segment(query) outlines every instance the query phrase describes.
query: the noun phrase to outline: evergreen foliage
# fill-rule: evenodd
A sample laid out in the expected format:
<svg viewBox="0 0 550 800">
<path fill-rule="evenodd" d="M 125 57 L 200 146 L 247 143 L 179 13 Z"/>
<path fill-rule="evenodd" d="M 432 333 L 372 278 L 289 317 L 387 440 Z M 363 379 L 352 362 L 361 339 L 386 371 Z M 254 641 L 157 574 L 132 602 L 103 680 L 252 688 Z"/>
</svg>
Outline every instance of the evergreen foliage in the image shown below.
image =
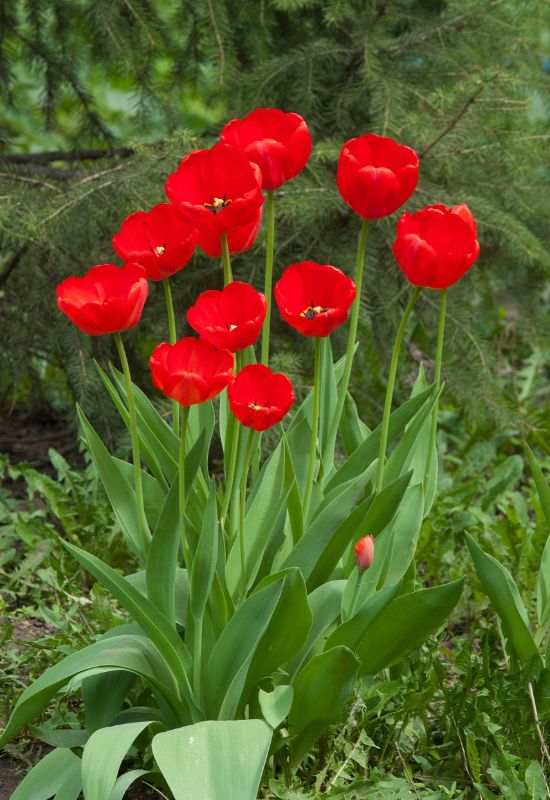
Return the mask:
<svg viewBox="0 0 550 800">
<path fill-rule="evenodd" d="M 316 146 L 306 171 L 277 194 L 276 269 L 307 257 L 352 271 L 359 221 L 341 201 L 335 186 L 335 165 L 344 140 L 368 131 L 389 135 L 417 149 L 421 158 L 420 184 L 406 208 L 413 211 L 428 203 L 468 203 L 478 221 L 481 256 L 474 268 L 450 293 L 445 375 L 459 406 L 466 406 L 476 424 L 548 424 L 543 408 L 528 408 L 519 420 L 515 409 L 522 387 L 512 374 L 537 364 L 531 380 L 541 381 L 550 339 L 548 277 L 550 273 L 547 221 L 550 209 L 547 157 L 550 111 L 544 92 L 549 76 L 543 70 L 542 35 L 545 23 L 543 0 L 367 0 L 207 0 L 203 4 L 168 0 L 24 0 L 2 6 L 0 77 L 7 97 L 16 107 L 24 69 L 35 80 L 33 118 L 44 134 L 25 137 L 16 125 L 4 133 L 0 163 L 0 311 L 4 323 L 0 355 L 0 400 L 7 405 L 32 386 L 34 403 L 43 383 L 40 379 L 47 364 L 68 381 L 73 397 L 101 409 L 96 380 L 85 367 L 89 350 L 102 359 L 112 344 L 83 336 L 56 312 L 53 287 L 68 274 L 79 274 L 90 265 L 114 259 L 109 240 L 128 212 L 162 201 L 164 180 L 190 148 L 212 144 L 224 121 L 266 104 L 297 111 L 307 119 Z M 408 290 L 391 254 L 396 216 L 370 224 L 362 318 L 368 345 L 359 357 L 355 391 L 366 412 L 376 419 L 388 347 Z M 222 283 L 218 262 L 200 254 L 173 280 L 181 334 L 184 309 L 202 288 Z M 156 340 L 166 337 L 161 287 L 152 286 L 142 326 L 128 337 L 138 349 L 142 366 Z M 437 294 L 425 291 L 416 316 L 412 360 L 426 360 L 434 352 Z M 234 259 L 234 272 L 261 287 L 264 254 L 262 234 L 251 251 Z M 100 104 L 105 85 L 123 87 L 124 103 L 133 103 L 141 134 L 121 123 L 120 111 Z M 279 361 L 297 368 L 298 341 L 279 323 Z M 66 154 L 26 156 L 21 150 L 51 146 L 50 132 Z M 310 370 L 308 353 L 301 351 L 301 369 Z M 40 373 L 29 384 L 28 363 Z M 195 117 L 197 91 L 205 104 Z M 199 139 L 180 132 L 192 126 Z"/>
</svg>

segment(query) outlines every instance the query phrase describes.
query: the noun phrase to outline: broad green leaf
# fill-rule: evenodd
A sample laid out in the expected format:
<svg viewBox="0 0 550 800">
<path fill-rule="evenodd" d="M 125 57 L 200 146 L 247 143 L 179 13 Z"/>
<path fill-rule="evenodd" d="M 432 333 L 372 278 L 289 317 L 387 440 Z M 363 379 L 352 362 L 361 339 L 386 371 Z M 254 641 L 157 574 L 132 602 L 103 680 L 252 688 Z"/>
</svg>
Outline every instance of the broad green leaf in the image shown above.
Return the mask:
<svg viewBox="0 0 550 800">
<path fill-rule="evenodd" d="M 259 690 L 259 704 L 265 720 L 273 729 L 277 728 L 287 716 L 292 705 L 294 693 L 294 687 L 290 685 L 278 685 L 270 692 Z"/>
<path fill-rule="evenodd" d="M 483 551 L 477 544 L 470 535 L 466 534 L 467 543 L 480 581 L 501 620 L 510 646 L 520 661 L 527 662 L 534 656 L 538 655 L 538 649 L 530 632 L 528 615 L 515 583 L 507 569 L 496 559 Z"/>
<path fill-rule="evenodd" d="M 89 733 L 86 729 L 71 728 L 55 729 L 43 726 L 28 725 L 29 729 L 36 738 L 55 748 L 72 748 L 83 747 L 89 737 Z"/>
<path fill-rule="evenodd" d="M 288 516 L 292 533 L 292 543 L 295 544 L 302 537 L 304 530 L 304 521 L 303 508 L 297 475 L 294 464 L 291 449 L 285 434 L 283 437 L 283 444 L 285 455 L 284 487 L 288 494 Z"/>
<path fill-rule="evenodd" d="M 360 648 L 361 643 L 367 633 L 369 628 L 378 616 L 396 596 L 400 589 L 400 583 L 381 589 L 365 601 L 360 607 L 355 609 L 355 614 L 344 623 L 336 627 L 325 643 L 324 651 L 339 646 L 345 646 L 357 654 Z"/>
<path fill-rule="evenodd" d="M 157 689 L 167 700 L 177 717 L 183 717 L 183 708 L 177 696 L 177 686 L 171 674 L 157 651 L 144 636 L 124 635 L 101 640 L 67 657 L 47 670 L 20 695 L 4 732 L 0 738 L 0 748 L 12 740 L 25 726 L 45 708 L 57 692 L 74 676 L 93 670 L 101 671 L 106 670 L 126 670 L 142 677 Z"/>
<path fill-rule="evenodd" d="M 213 718 L 231 718 L 237 708 L 246 679 L 249 666 L 280 598 L 283 587 L 283 578 L 258 591 L 246 599 L 229 621 L 211 652 L 206 669 L 206 685 L 208 689 L 205 699 L 207 715 Z"/>
<path fill-rule="evenodd" d="M 203 615 L 210 592 L 217 564 L 219 531 L 216 500 L 216 485 L 213 478 L 210 485 L 210 491 L 207 505 L 204 511 L 203 524 L 197 548 L 194 557 L 191 571 L 189 607 L 194 620 L 202 620 Z"/>
<path fill-rule="evenodd" d="M 154 737 L 152 745 L 154 757 L 176 800 L 256 800 L 262 774 L 269 749 L 272 733 L 271 728 L 262 720 L 239 720 L 235 721 L 208 721 L 158 734 Z"/>
<path fill-rule="evenodd" d="M 264 588 L 283 579 L 282 591 L 267 627 L 257 647 L 248 671 L 243 697 L 245 703 L 253 686 L 263 678 L 269 676 L 278 668 L 297 655 L 308 635 L 312 624 L 312 614 L 308 603 L 306 585 L 299 569 L 292 568 L 283 573 L 277 573 L 266 578 L 259 584 L 254 593 L 259 592 Z"/>
<path fill-rule="evenodd" d="M 345 451 L 348 456 L 358 448 L 365 440 L 370 435 L 371 431 L 359 417 L 356 404 L 350 393 L 347 391 L 342 417 L 340 421 L 340 431 Z"/>
<path fill-rule="evenodd" d="M 161 483 L 152 475 L 142 469 L 141 473 L 145 512 L 150 528 L 155 527 L 166 496 L 166 487 L 165 483 Z M 134 469 L 133 464 L 118 458 L 112 457 L 114 461 L 130 486 L 134 489 Z"/>
<path fill-rule="evenodd" d="M 77 404 L 77 413 L 89 447 L 91 454 L 112 507 L 127 542 L 137 555 L 144 558 L 148 544 L 139 541 L 137 532 L 140 528 L 138 520 L 136 497 L 133 487 L 129 484 L 119 466 L 106 449 L 101 440 Z"/>
<path fill-rule="evenodd" d="M 189 438 L 193 448 L 200 438 L 204 439 L 201 448 L 202 452 L 201 467 L 204 476 L 207 480 L 209 475 L 208 464 L 208 455 L 213 434 L 215 427 L 215 414 L 212 400 L 189 407 L 190 411 L 187 425 Z"/>
<path fill-rule="evenodd" d="M 322 464 L 326 475 L 332 465 L 332 458 L 334 451 L 334 441 L 332 447 L 328 448 L 328 436 L 336 408 L 337 400 L 337 387 L 330 340 L 330 337 L 324 337 L 321 341 L 321 396 L 319 430 L 319 453 L 324 454 L 330 451 L 330 456 L 327 456 L 327 463 Z"/>
<path fill-rule="evenodd" d="M 115 785 L 118 773 L 123 760 L 134 741 L 151 723 L 151 721 L 143 721 L 102 728 L 93 733 L 84 748 L 82 756 L 82 784 L 84 800 L 104 800 L 109 797 Z"/>
<path fill-rule="evenodd" d="M 529 463 L 541 504 L 541 508 L 545 517 L 547 525 L 550 529 L 550 487 L 532 451 L 528 445 L 525 445 Z"/>
<path fill-rule="evenodd" d="M 339 484 L 348 482 L 361 473 L 377 458 L 380 440 L 381 426 L 378 426 L 346 460 L 333 476 L 326 487 L 327 493 Z M 388 435 L 388 446 L 402 432 L 406 425 L 423 406 L 430 401 L 430 397 L 434 389 L 431 387 L 425 391 L 407 401 L 390 415 Z"/>
<path fill-rule="evenodd" d="M 64 546 L 106 589 L 112 593 L 151 639 L 165 660 L 183 690 L 185 697 L 191 709 L 196 705 L 192 694 L 187 675 L 191 665 L 190 656 L 184 644 L 165 616 L 145 597 L 126 580 L 113 569 L 96 557 L 64 541 Z"/>
<path fill-rule="evenodd" d="M 11 800 L 50 800 L 72 777 L 80 775 L 80 758 L 74 754 L 71 750 L 63 748 L 54 750 L 46 755 L 25 777 L 11 796 Z"/>
<path fill-rule="evenodd" d="M 135 769 L 118 777 L 112 790 L 108 800 L 123 800 L 128 789 L 137 779 L 150 775 L 151 773 L 145 770 Z"/>
<path fill-rule="evenodd" d="M 392 482 L 411 467 L 414 468 L 413 459 L 418 447 L 422 450 L 426 436 L 430 437 L 432 413 L 438 402 L 442 388 L 432 393 L 405 428 L 405 432 L 391 454 L 384 468 L 384 486 Z"/>
<path fill-rule="evenodd" d="M 343 580 L 325 582 L 307 596 L 312 615 L 312 624 L 307 638 L 297 656 L 285 666 L 291 678 L 297 673 L 312 650 L 326 631 L 339 616 L 341 607 L 342 597 L 346 583 L 347 582 Z"/>
<path fill-rule="evenodd" d="M 541 559 L 537 585 L 537 615 L 540 627 L 544 629 L 550 624 L 550 536 L 549 536 L 544 547 Z"/>
<path fill-rule="evenodd" d="M 185 626 L 187 609 L 189 597 L 189 584 L 187 570 L 184 568 L 177 567 L 175 581 L 175 620 L 178 625 Z M 148 597 L 146 570 L 142 570 L 123 577 L 145 597 Z"/>
<path fill-rule="evenodd" d="M 291 737 L 290 747 L 291 755 L 291 764 L 294 768 L 301 762 L 318 739 L 342 711 L 353 690 L 359 664 L 354 654 L 345 647 L 337 647 L 314 657 L 300 670 L 294 682 L 294 700 L 288 718 L 289 733 Z"/>
<path fill-rule="evenodd" d="M 147 595 L 149 599 L 164 615 L 173 628 L 176 620 L 175 593 L 176 573 L 178 561 L 178 555 L 181 539 L 181 525 L 179 515 L 179 494 L 178 479 L 176 475 L 164 502 L 149 548 L 145 572 L 146 576 Z"/>
<path fill-rule="evenodd" d="M 286 432 L 285 436 L 291 455 L 297 482 L 300 493 L 303 494 L 307 477 L 309 458 L 309 453 L 311 438 L 311 425 L 307 418 L 303 418 L 297 424 L 293 424 L 291 428 Z"/>
<path fill-rule="evenodd" d="M 421 590 L 395 598 L 382 611 L 373 622 L 357 650 L 357 654 L 361 661 L 361 674 L 375 674 L 384 668 L 400 662 L 429 638 L 445 621 L 458 601 L 462 590 L 463 579 L 443 585 Z"/>
<path fill-rule="evenodd" d="M 135 679 L 135 675 L 130 672 L 110 672 L 85 679 L 82 683 L 82 694 L 84 703 L 87 729 L 90 734 L 110 724 L 119 710 Z"/>
</svg>

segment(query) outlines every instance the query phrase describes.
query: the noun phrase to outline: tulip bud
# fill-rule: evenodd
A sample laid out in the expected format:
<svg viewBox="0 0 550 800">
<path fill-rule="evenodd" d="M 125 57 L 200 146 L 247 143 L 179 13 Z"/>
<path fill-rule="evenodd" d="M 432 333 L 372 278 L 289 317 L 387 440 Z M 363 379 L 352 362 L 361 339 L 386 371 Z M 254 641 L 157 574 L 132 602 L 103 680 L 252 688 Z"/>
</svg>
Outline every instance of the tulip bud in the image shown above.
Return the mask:
<svg viewBox="0 0 550 800">
<path fill-rule="evenodd" d="M 372 563 L 374 556 L 374 538 L 371 534 L 363 537 L 355 544 L 354 549 L 356 556 L 357 567 L 361 570 L 365 570 L 369 568 Z"/>
</svg>

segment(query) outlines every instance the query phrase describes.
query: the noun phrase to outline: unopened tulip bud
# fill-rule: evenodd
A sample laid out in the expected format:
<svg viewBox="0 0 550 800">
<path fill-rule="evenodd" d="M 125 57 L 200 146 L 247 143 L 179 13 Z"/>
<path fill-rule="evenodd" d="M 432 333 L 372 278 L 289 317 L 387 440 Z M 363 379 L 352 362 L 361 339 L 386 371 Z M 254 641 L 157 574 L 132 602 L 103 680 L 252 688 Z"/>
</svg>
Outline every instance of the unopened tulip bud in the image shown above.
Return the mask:
<svg viewBox="0 0 550 800">
<path fill-rule="evenodd" d="M 374 538 L 371 534 L 363 537 L 355 544 L 354 549 L 356 556 L 356 562 L 359 569 L 364 570 L 368 569 L 372 563 L 374 556 Z"/>
</svg>

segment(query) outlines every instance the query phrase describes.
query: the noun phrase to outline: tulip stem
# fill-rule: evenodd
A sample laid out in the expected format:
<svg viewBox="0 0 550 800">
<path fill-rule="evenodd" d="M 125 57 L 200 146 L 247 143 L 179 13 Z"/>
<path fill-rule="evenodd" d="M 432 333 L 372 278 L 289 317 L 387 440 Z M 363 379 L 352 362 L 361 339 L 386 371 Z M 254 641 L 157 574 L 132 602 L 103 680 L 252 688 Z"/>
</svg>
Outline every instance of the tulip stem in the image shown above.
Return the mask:
<svg viewBox="0 0 550 800">
<path fill-rule="evenodd" d="M 187 425 L 189 414 L 189 407 L 183 406 L 180 417 L 181 429 L 180 433 L 178 482 L 179 492 L 179 511 L 182 545 L 184 560 L 189 575 L 190 575 L 191 563 L 190 554 L 186 538 L 185 518 L 186 500 L 185 469 L 185 454 Z"/>
<path fill-rule="evenodd" d="M 365 571 L 358 568 L 359 574 L 357 578 L 353 593 L 348 615 L 347 618 L 350 619 L 355 615 L 356 606 L 360 591 L 364 574 Z"/>
<path fill-rule="evenodd" d="M 440 302 L 440 309 L 436 350 L 436 355 L 434 369 L 434 382 L 437 389 L 439 389 L 441 382 L 441 376 L 446 312 L 447 290 L 445 289 L 441 291 Z M 438 418 L 438 408 L 439 404 L 438 402 L 432 413 L 431 434 L 430 440 L 432 447 L 432 452 L 436 447 L 436 442 Z M 427 469 L 426 484 L 427 486 L 429 474 L 431 471 L 431 454 L 428 460 Z"/>
<path fill-rule="evenodd" d="M 266 259 L 264 293 L 267 304 L 267 310 L 262 332 L 261 355 L 261 363 L 267 366 L 269 358 L 270 326 L 272 299 L 272 288 L 275 232 L 274 197 L 273 190 L 267 192 L 266 206 L 267 210 L 267 226 Z"/>
<path fill-rule="evenodd" d="M 248 473 L 255 440 L 253 430 L 249 430 L 241 479 L 239 511 L 239 542 L 241 570 L 241 602 L 246 597 L 246 562 L 245 539 L 246 494 Z"/>
<path fill-rule="evenodd" d="M 382 421 L 381 428 L 378 461 L 376 475 L 376 492 L 379 493 L 382 488 L 387 443 L 391 410 L 398 360 L 405 329 L 409 317 L 420 294 L 421 288 L 416 286 L 408 302 L 403 314 L 394 342 L 391 359 Z"/>
<path fill-rule="evenodd" d="M 168 318 L 169 334 L 170 344 L 175 344 L 177 337 L 175 318 L 173 302 L 169 279 L 165 277 L 163 284 Z M 172 425 L 174 433 L 177 436 L 179 432 L 179 405 L 176 400 L 172 400 Z"/>
<path fill-rule="evenodd" d="M 135 402 L 129 365 L 120 332 L 114 332 L 114 337 L 125 378 L 133 458 L 134 468 L 134 478 L 138 519 L 139 533 L 143 557 L 146 557 L 150 539 L 150 534 L 144 508 L 139 437 L 136 418 Z"/>
<path fill-rule="evenodd" d="M 306 521 L 310 505 L 313 487 L 317 449 L 317 443 L 319 423 L 320 401 L 321 377 L 321 338 L 316 336 L 315 343 L 314 378 L 313 399 L 312 433 L 310 450 L 308 471 L 303 503 L 303 510 L 304 522 Z"/>
<path fill-rule="evenodd" d="M 357 333 L 361 299 L 363 273 L 368 231 L 368 220 L 364 219 L 362 225 L 359 236 L 355 268 L 355 275 L 356 295 L 351 314 L 344 370 L 339 388 L 337 404 L 327 438 L 322 461 L 327 473 L 329 472 L 328 465 L 333 458 L 337 434 L 346 399 L 351 374 Z"/>
<path fill-rule="evenodd" d="M 224 286 L 226 286 L 233 281 L 231 266 L 229 247 L 227 238 L 227 234 L 223 233 L 221 236 L 221 240 L 222 258 L 223 268 Z"/>
</svg>

